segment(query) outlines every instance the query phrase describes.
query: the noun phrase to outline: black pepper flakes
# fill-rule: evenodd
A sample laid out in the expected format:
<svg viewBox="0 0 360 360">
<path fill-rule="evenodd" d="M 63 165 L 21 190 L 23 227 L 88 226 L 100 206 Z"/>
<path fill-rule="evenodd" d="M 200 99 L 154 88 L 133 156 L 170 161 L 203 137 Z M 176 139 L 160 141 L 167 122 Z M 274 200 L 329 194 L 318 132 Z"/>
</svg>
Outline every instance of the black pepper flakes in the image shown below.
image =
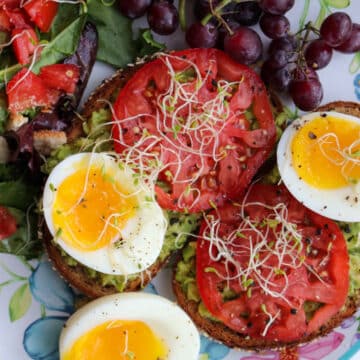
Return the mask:
<svg viewBox="0 0 360 360">
<path fill-rule="evenodd" d="M 317 139 L 317 136 L 311 131 L 309 131 L 308 136 L 311 140 L 313 140 Z"/>
</svg>

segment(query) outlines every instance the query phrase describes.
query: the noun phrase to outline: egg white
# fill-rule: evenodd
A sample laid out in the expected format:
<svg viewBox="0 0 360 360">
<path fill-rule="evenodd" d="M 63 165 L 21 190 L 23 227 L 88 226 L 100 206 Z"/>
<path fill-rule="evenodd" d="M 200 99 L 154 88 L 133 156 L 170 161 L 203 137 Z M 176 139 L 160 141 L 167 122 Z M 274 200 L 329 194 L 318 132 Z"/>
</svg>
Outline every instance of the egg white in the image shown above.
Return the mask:
<svg viewBox="0 0 360 360">
<path fill-rule="evenodd" d="M 46 182 L 43 195 L 43 205 L 44 217 L 48 228 L 59 246 L 69 255 L 82 264 L 95 270 L 106 274 L 125 275 L 136 273 L 144 270 L 154 263 L 158 256 L 162 247 L 167 225 L 162 209 L 155 201 L 148 201 L 154 196 L 144 184 L 134 185 L 133 171 L 127 167 L 119 167 L 115 159 L 109 155 L 97 153 L 80 153 L 66 158 L 53 169 Z M 84 251 L 74 248 L 65 242 L 57 232 L 57 228 L 53 221 L 52 210 L 55 198 L 56 189 L 70 175 L 79 170 L 79 164 L 83 164 L 86 168 L 90 164 L 104 165 L 104 169 L 112 169 L 115 173 L 116 179 L 132 193 L 136 193 L 136 197 L 139 205 L 135 215 L 131 218 L 120 232 L 123 244 L 121 247 L 117 247 L 112 243 L 108 246 L 92 251 Z"/>
<path fill-rule="evenodd" d="M 291 144 L 294 137 L 298 130 L 308 122 L 325 113 L 332 116 L 355 122 L 360 124 L 360 119 L 350 115 L 334 112 L 317 112 L 307 114 L 291 123 L 283 133 L 278 145 L 277 152 L 277 163 L 281 177 L 283 182 L 295 198 L 311 210 L 324 216 L 336 220 L 350 222 L 360 222 L 360 186 L 350 185 L 337 189 L 328 190 L 326 189 L 319 189 L 307 184 L 304 180 L 300 179 L 292 163 Z"/>
<path fill-rule="evenodd" d="M 75 341 L 84 334 L 93 328 L 107 321 L 120 320 L 137 320 L 142 321 L 148 325 L 152 330 L 166 345 L 169 350 L 169 354 L 167 360 L 197 360 L 200 349 L 200 340 L 198 331 L 192 321 L 188 316 L 179 306 L 167 299 L 157 295 L 141 292 L 137 293 L 125 293 L 105 296 L 89 303 L 84 306 L 69 318 L 61 333 L 59 343 L 60 357 L 69 350 Z"/>
</svg>

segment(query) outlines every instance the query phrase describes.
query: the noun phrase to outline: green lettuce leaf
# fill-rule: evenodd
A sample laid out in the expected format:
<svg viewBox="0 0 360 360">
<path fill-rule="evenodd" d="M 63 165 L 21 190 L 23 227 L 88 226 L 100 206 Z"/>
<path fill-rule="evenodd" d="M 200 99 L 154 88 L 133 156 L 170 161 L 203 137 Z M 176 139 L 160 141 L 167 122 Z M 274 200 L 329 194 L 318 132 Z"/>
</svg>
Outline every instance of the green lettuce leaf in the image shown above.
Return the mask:
<svg viewBox="0 0 360 360">
<path fill-rule="evenodd" d="M 92 22 L 96 25 L 99 37 L 99 47 L 97 55 L 97 59 L 117 67 L 122 67 L 133 61 L 136 55 L 136 43 L 132 37 L 131 21 L 122 15 L 120 13 L 115 4 L 111 6 L 105 5 L 99 0 L 88 0 L 87 4 L 88 8 L 88 14 Z"/>
</svg>

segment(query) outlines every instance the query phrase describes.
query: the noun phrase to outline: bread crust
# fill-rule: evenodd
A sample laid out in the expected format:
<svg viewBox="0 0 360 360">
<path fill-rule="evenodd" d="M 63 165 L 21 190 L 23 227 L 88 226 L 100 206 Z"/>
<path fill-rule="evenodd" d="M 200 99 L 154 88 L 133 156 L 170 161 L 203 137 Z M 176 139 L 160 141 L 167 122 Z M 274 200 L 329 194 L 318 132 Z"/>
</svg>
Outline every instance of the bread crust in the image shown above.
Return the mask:
<svg viewBox="0 0 360 360">
<path fill-rule="evenodd" d="M 188 300 L 182 289 L 181 284 L 175 280 L 175 270 L 172 283 L 173 289 L 177 302 L 191 318 L 198 328 L 202 330 L 207 335 L 213 339 L 222 343 L 229 347 L 250 350 L 259 351 L 267 349 L 277 349 L 288 346 L 290 347 L 311 341 L 319 337 L 324 336 L 330 332 L 336 327 L 340 325 L 343 320 L 349 317 L 356 312 L 358 306 L 360 306 L 360 290 L 353 296 L 348 298 L 343 308 L 333 317 L 317 331 L 299 340 L 288 343 L 270 340 L 252 338 L 236 332 L 223 324 L 201 316 L 198 311 L 198 303 L 192 300 Z"/>
<path fill-rule="evenodd" d="M 45 225 L 43 227 L 43 242 L 50 260 L 57 271 L 70 286 L 79 291 L 90 298 L 95 298 L 120 292 L 115 286 L 111 285 L 104 286 L 96 279 L 90 277 L 83 266 L 80 263 L 75 266 L 71 266 L 67 264 L 64 257 L 62 256 L 61 251 L 53 242 L 53 238 Z M 135 278 L 128 279 L 124 288 L 123 291 L 136 291 L 146 286 L 163 266 L 167 260 L 161 261 L 158 260 L 147 269 L 139 274 L 140 275 Z"/>
<path fill-rule="evenodd" d="M 223 324 L 201 316 L 198 311 L 198 303 L 192 300 L 188 300 L 185 293 L 183 291 L 180 283 L 176 281 L 175 276 L 176 270 L 176 264 L 175 264 L 172 283 L 173 289 L 178 303 L 192 319 L 198 328 L 213 339 L 233 348 L 238 348 L 257 351 L 268 349 L 278 349 L 284 347 L 290 347 L 309 342 L 319 337 L 322 337 L 331 332 L 336 327 L 340 325 L 343 320 L 355 313 L 360 305 L 360 289 L 352 296 L 347 298 L 346 302 L 342 309 L 317 331 L 312 333 L 301 339 L 288 343 L 277 341 L 262 339 L 255 339 L 236 332 Z M 341 101 L 336 101 L 324 105 L 315 110 L 320 112 L 333 111 L 339 112 L 360 117 L 360 103 Z"/>
</svg>

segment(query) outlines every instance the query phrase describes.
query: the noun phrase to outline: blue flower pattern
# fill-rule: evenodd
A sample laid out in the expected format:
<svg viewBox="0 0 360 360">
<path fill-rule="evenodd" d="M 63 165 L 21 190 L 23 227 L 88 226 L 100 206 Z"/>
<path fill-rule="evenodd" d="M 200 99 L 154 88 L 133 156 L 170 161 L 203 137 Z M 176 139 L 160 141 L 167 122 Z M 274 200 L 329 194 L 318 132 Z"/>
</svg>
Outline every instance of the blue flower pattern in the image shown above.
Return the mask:
<svg viewBox="0 0 360 360">
<path fill-rule="evenodd" d="M 69 288 L 65 282 L 61 280 L 56 272 L 52 270 L 51 265 L 48 261 L 42 261 L 37 266 L 29 278 L 30 290 L 34 298 L 40 303 L 44 305 L 47 309 L 59 311 L 71 314 L 74 310 L 74 292 Z"/>
<path fill-rule="evenodd" d="M 63 317 L 57 316 L 47 316 L 34 321 L 25 331 L 23 341 L 23 345 L 25 350 L 32 360 L 59 360 L 58 343 L 60 333 L 68 316 Z"/>
<path fill-rule="evenodd" d="M 23 343 L 24 349 L 31 359 L 36 360 L 59 360 L 58 341 L 61 330 L 69 316 L 74 310 L 74 305 L 75 297 L 74 293 L 71 289 L 57 274 L 52 268 L 48 261 L 41 261 L 33 271 L 29 278 L 30 290 L 34 299 L 35 299 L 47 310 L 52 310 L 65 313 L 64 316 L 44 316 L 31 323 L 24 332 Z"/>
<path fill-rule="evenodd" d="M 220 360 L 224 359 L 230 351 L 230 349 L 224 345 L 223 345 L 212 340 L 204 336 L 201 336 L 201 340 L 200 357 L 201 360 Z"/>
</svg>

